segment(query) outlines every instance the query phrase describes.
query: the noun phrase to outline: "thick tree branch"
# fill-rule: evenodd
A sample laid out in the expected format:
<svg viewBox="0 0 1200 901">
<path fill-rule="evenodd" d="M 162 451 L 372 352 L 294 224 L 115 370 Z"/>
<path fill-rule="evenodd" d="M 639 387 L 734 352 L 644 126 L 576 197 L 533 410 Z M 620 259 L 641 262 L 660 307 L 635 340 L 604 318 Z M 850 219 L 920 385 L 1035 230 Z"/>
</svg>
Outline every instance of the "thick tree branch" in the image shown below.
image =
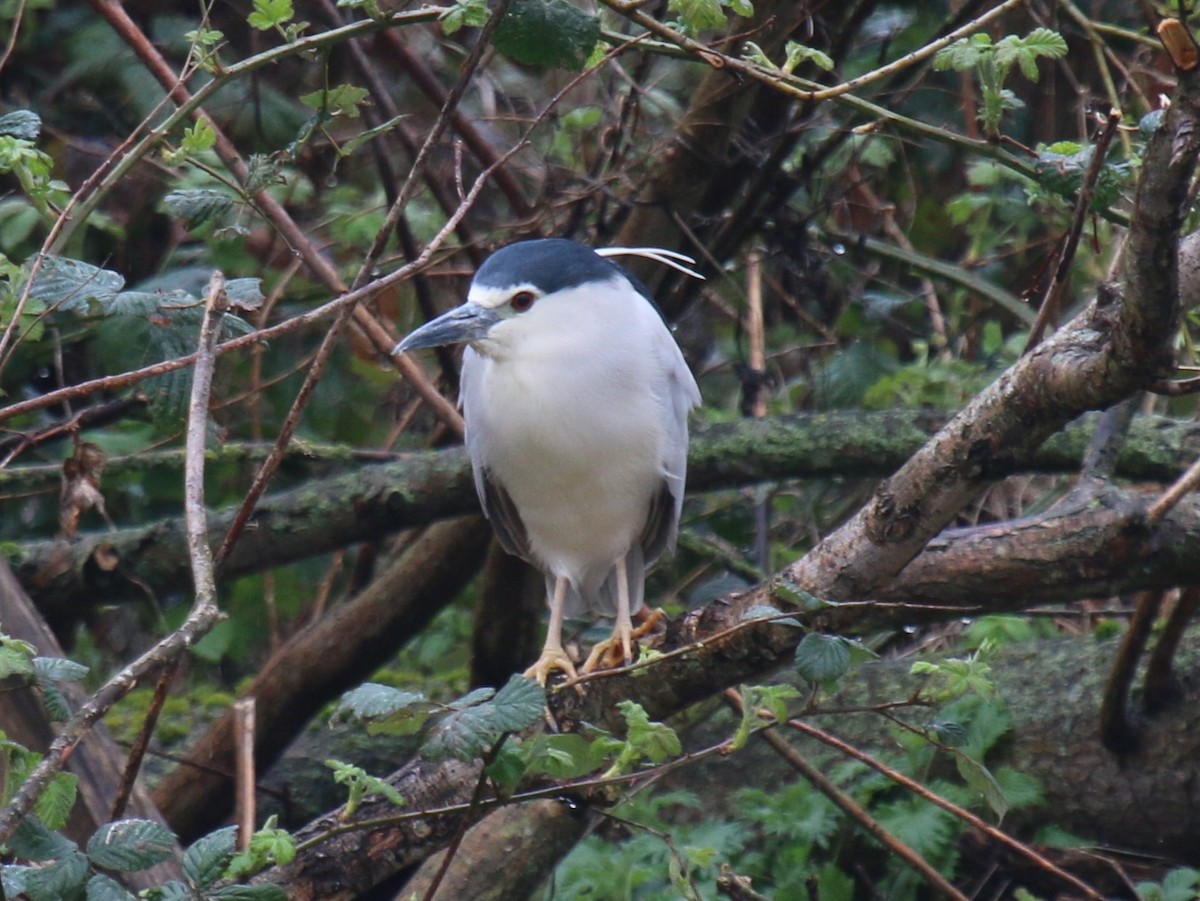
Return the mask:
<svg viewBox="0 0 1200 901">
<path fill-rule="evenodd" d="M 405 528 L 478 511 L 466 455 L 458 448 L 403 456 L 393 463 L 369 465 L 266 498 L 251 519 L 252 527 L 227 561 L 224 576 L 232 577 L 271 568 Z M 772 479 L 883 476 L 907 458 L 943 421 L 941 413 L 916 411 L 891 411 L 883 413 L 818 414 L 736 422 L 697 428 L 689 462 L 689 488 L 694 491 L 734 487 Z M 51 539 L 23 544 L 11 558 L 15 573 L 45 614 L 53 619 L 69 615 L 95 600 L 141 599 L 147 585 L 156 592 L 175 591 L 187 576 L 181 521 L 166 520 L 146 526 L 84 535 L 73 543 Z M 1169 481 L 1200 454 L 1200 424 L 1147 416 L 1134 424 L 1119 456 L 1117 474 L 1130 479 Z M 1053 437 L 1026 461 L 1026 469 L 1048 472 L 1075 472 L 1095 424 L 1090 417 Z M 214 544 L 223 536 L 234 513 L 226 509 L 210 515 L 210 538 Z M 1194 536 L 1185 532 L 1169 532 L 1179 557 L 1193 547 Z M 39 477 L 59 479 L 56 470 L 39 471 Z M 1079 588 L 1084 594 L 1093 588 L 1089 581 Z M 114 460 L 108 471 L 123 465 Z"/>
<path fill-rule="evenodd" d="M 1180 72 L 1179 91 L 1147 148 L 1131 229 L 1125 292 L 1107 286 L 1084 312 L 1016 364 L 974 400 L 879 489 L 858 514 L 788 570 L 788 578 L 820 596 L 845 598 L 869 596 L 895 576 L 984 486 L 1023 462 L 1044 440 L 1086 410 L 1106 407 L 1169 373 L 1178 302 L 1177 256 L 1180 230 L 1200 140 L 1200 75 Z"/>
</svg>

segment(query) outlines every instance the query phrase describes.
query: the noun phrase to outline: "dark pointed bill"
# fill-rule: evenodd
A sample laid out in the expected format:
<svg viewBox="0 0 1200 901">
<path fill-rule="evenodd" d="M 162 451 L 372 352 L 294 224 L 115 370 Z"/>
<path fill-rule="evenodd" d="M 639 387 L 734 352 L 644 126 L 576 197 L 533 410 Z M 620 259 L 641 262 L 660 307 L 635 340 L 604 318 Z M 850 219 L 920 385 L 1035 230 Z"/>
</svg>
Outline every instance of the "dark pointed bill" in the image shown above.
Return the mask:
<svg viewBox="0 0 1200 901">
<path fill-rule="evenodd" d="M 472 302 L 467 302 L 418 328 L 401 341 L 393 350 L 394 355 L 417 349 L 460 343 L 469 343 L 483 337 L 501 318 L 495 311 Z"/>
</svg>

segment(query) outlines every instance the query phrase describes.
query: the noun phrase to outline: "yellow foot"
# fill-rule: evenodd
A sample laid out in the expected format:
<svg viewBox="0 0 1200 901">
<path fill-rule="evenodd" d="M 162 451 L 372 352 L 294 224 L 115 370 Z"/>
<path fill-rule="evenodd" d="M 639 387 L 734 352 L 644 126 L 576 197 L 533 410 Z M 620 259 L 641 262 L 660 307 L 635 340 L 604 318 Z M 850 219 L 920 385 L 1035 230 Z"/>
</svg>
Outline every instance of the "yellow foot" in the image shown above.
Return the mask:
<svg viewBox="0 0 1200 901">
<path fill-rule="evenodd" d="M 627 652 L 620 638 L 615 635 L 595 645 L 580 671 L 585 674 L 601 670 L 618 668 L 632 662 L 632 642 Z"/>
<path fill-rule="evenodd" d="M 635 614 L 634 619 L 640 619 L 640 623 L 631 631 L 631 638 L 636 641 L 656 630 L 660 623 L 667 621 L 667 615 L 659 608 L 644 607 Z"/>
<path fill-rule="evenodd" d="M 566 674 L 568 678 L 573 679 L 577 677 L 576 668 L 568 655 L 560 648 L 545 648 L 537 661 L 524 672 L 524 676 L 535 680 L 544 687 L 551 672 L 557 670 Z"/>
</svg>

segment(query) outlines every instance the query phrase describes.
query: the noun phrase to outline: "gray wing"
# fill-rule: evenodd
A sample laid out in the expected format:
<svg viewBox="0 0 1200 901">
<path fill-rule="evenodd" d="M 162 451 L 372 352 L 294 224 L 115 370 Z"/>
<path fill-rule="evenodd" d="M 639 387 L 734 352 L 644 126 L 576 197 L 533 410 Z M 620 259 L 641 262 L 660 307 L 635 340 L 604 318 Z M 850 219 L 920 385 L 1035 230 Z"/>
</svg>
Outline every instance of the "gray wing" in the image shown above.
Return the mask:
<svg viewBox="0 0 1200 901">
<path fill-rule="evenodd" d="M 700 392 L 676 342 L 664 324 L 655 340 L 655 351 L 662 364 L 665 389 L 661 402 L 666 423 L 666 438 L 661 466 L 665 475 L 659 491 L 653 500 L 642 535 L 641 545 L 646 565 L 650 564 L 665 550 L 669 551 L 674 549 L 685 489 L 688 446 L 688 412 L 701 403 Z"/>
<path fill-rule="evenodd" d="M 481 396 L 484 361 L 469 345 L 464 352 L 460 383 L 459 406 L 463 409 L 466 422 L 465 442 L 472 466 L 475 487 L 486 517 L 491 523 L 501 545 L 507 552 L 534 563 L 526 529 L 516 508 L 504 487 L 493 478 L 485 462 L 486 448 L 480 428 L 472 428 L 472 422 L 479 423 L 477 416 L 481 409 Z"/>
</svg>

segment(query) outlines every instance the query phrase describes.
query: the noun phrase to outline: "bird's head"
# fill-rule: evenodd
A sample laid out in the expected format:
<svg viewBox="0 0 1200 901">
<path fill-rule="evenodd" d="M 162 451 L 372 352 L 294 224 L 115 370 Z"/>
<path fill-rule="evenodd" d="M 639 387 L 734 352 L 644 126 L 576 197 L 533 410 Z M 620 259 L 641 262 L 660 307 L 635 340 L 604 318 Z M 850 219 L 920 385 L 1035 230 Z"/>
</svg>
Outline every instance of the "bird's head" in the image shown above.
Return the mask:
<svg viewBox="0 0 1200 901">
<path fill-rule="evenodd" d="M 471 284 L 466 302 L 412 332 L 396 346 L 394 353 L 456 343 L 468 343 L 479 346 L 495 328 L 516 329 L 516 320 L 537 318 L 539 306 L 554 303 L 555 297 L 592 284 L 610 284 L 624 275 L 621 268 L 585 245 L 567 239 L 538 239 L 514 243 L 495 252 L 478 269 Z"/>
</svg>

